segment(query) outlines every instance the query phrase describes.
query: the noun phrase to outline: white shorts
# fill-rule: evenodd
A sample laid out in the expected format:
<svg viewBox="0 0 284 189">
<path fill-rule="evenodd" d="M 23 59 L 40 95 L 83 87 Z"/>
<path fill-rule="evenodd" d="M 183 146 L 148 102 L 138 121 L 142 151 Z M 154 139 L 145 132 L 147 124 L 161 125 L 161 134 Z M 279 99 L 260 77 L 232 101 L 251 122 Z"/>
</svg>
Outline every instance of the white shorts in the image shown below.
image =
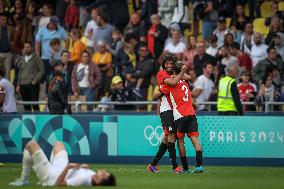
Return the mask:
<svg viewBox="0 0 284 189">
<path fill-rule="evenodd" d="M 68 155 L 66 151 L 64 150 L 58 153 L 54 156 L 52 153 L 51 157 L 51 161 L 49 162 L 46 156 L 42 150 L 42 149 L 37 150 L 32 156 L 33 164 L 33 169 L 36 175 L 40 182 L 43 186 L 54 186 L 57 179 L 69 162 Z"/>
</svg>

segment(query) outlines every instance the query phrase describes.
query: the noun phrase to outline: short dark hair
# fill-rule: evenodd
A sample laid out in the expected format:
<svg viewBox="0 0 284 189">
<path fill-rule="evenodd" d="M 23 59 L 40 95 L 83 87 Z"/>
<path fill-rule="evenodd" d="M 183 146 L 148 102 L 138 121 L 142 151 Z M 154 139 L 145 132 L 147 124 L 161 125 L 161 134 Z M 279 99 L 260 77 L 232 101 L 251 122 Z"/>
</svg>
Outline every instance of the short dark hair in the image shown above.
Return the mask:
<svg viewBox="0 0 284 189">
<path fill-rule="evenodd" d="M 235 49 L 240 50 L 240 45 L 237 43 L 233 43 L 231 46 L 231 48 Z"/>
<path fill-rule="evenodd" d="M 3 77 L 5 76 L 5 73 L 3 68 L 0 68 L 0 76 Z"/>
<path fill-rule="evenodd" d="M 109 20 L 107 15 L 106 14 L 107 11 L 108 13 L 107 9 L 108 11 L 108 7 L 104 5 L 100 6 L 98 9 L 98 13 L 97 11 L 98 15 L 99 17 L 100 15 L 101 19 L 102 19 L 106 22 L 110 21 Z"/>
<path fill-rule="evenodd" d="M 95 185 L 104 186 L 116 186 L 116 179 L 114 175 L 110 173 L 110 177 L 109 175 L 106 179 L 104 179 L 98 184 Z"/>
<path fill-rule="evenodd" d="M 32 42 L 30 41 L 25 41 L 24 44 L 28 44 L 32 46 Z"/>
<path fill-rule="evenodd" d="M 60 45 L 60 39 L 59 38 L 55 38 L 50 41 L 50 46 L 56 45 Z"/>
<path fill-rule="evenodd" d="M 210 62 L 205 62 L 202 64 L 202 68 L 204 69 L 208 66 L 206 65 L 212 65 L 212 66 L 214 65 Z"/>
<path fill-rule="evenodd" d="M 141 42 L 139 45 L 139 49 L 142 48 L 148 48 L 148 46 L 146 42 Z"/>
<path fill-rule="evenodd" d="M 129 33 L 127 33 L 124 38 L 124 40 L 126 43 L 131 42 L 129 41 L 133 39 L 137 40 L 137 38 L 135 34 L 136 33 L 131 32 Z"/>
<path fill-rule="evenodd" d="M 85 50 L 83 52 L 82 50 L 81 56 L 85 53 L 87 53 L 89 57 L 91 56 L 89 51 Z"/>
<path fill-rule="evenodd" d="M 267 48 L 267 54 L 270 53 L 271 50 L 275 50 L 276 52 L 276 48 L 271 46 Z"/>
<path fill-rule="evenodd" d="M 177 61 L 177 58 L 174 54 L 170 53 L 168 53 L 164 55 L 161 60 L 161 64 L 163 69 L 165 69 L 165 63 L 169 61 L 173 61 L 172 62 L 174 65 Z"/>
<path fill-rule="evenodd" d="M 61 57 L 64 53 L 68 53 L 69 55 L 69 51 L 65 49 L 61 51 L 60 55 Z"/>
</svg>

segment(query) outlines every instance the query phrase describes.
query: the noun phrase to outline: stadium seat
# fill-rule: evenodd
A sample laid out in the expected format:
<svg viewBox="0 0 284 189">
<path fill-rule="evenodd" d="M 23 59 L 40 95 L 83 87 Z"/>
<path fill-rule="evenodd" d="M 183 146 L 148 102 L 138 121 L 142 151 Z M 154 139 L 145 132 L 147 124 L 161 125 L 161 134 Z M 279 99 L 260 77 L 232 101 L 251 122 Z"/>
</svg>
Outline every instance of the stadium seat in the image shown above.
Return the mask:
<svg viewBox="0 0 284 189">
<path fill-rule="evenodd" d="M 265 18 L 258 18 L 253 21 L 253 25 L 254 31 L 260 33 L 265 37 L 266 37 L 269 32 L 269 27 L 265 26 Z"/>
<path fill-rule="evenodd" d="M 266 18 L 266 17 L 270 17 L 272 16 L 271 9 L 272 1 L 266 1 L 268 2 L 263 2 L 260 7 L 261 15 L 261 17 Z"/>
<path fill-rule="evenodd" d="M 226 20 L 226 24 L 227 28 L 230 28 L 231 20 L 231 18 L 227 17 Z"/>
<path fill-rule="evenodd" d="M 279 11 L 284 11 L 284 2 L 279 2 L 278 7 L 279 5 Z"/>
<path fill-rule="evenodd" d="M 245 14 L 245 16 L 249 16 L 249 11 L 248 4 L 245 4 L 244 10 Z"/>
</svg>

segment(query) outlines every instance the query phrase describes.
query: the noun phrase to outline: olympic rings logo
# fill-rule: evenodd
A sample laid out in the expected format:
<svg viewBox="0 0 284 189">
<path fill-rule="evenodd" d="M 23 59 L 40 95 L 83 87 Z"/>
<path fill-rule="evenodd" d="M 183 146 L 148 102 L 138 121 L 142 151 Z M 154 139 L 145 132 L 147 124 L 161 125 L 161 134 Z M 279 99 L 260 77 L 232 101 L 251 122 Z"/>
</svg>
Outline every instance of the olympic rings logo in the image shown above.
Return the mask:
<svg viewBox="0 0 284 189">
<path fill-rule="evenodd" d="M 144 135 L 145 139 L 149 141 L 149 142 L 152 146 L 156 146 L 160 144 L 162 142 L 164 135 L 162 126 L 157 126 L 154 130 L 154 127 L 153 127 L 149 125 L 145 127 L 144 131 Z"/>
</svg>

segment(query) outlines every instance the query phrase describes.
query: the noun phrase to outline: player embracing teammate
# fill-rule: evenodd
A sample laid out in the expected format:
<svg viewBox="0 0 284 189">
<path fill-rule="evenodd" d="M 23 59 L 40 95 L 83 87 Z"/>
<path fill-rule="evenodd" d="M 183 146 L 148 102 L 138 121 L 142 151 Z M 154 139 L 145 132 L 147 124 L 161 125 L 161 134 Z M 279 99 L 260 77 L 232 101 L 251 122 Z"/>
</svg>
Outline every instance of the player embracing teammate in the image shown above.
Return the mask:
<svg viewBox="0 0 284 189">
<path fill-rule="evenodd" d="M 182 62 L 178 62 L 174 55 L 168 54 L 162 59 L 162 70 L 157 74 L 157 78 L 160 90 L 163 95 L 161 99 L 160 110 L 160 116 L 164 131 L 165 136 L 152 163 L 147 166 L 149 172 L 158 172 L 158 168 L 157 163 L 168 149 L 170 158 L 172 162 L 174 173 L 199 173 L 203 172 L 204 168 L 202 165 L 202 150 L 198 140 L 198 125 L 195 111 L 192 104 L 190 91 L 188 83 L 184 81 L 189 79 L 185 73 L 187 68 Z M 184 138 L 186 134 L 189 137 L 196 151 L 196 166 L 193 170 L 189 170 L 184 143 Z M 176 138 L 178 141 L 179 154 L 182 163 L 183 169 L 179 168 L 176 162 L 176 157 L 175 142 Z"/>
</svg>

